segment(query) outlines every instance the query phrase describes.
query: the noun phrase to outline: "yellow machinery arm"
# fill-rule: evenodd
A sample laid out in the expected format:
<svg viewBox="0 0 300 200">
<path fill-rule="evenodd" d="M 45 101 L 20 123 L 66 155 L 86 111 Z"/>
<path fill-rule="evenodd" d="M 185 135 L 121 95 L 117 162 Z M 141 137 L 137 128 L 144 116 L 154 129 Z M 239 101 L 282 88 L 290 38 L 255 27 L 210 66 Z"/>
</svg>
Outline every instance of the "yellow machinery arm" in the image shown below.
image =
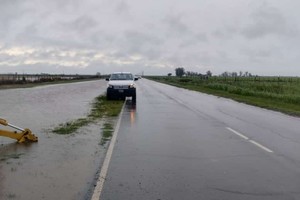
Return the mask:
<svg viewBox="0 0 300 200">
<path fill-rule="evenodd" d="M 6 126 L 8 126 L 17 130 L 21 132 L 13 131 L 4 130 L 0 129 L 0 136 L 8 137 L 14 139 L 15 139 L 19 142 L 17 143 L 30 142 L 36 142 L 38 141 L 38 137 L 35 136 L 31 131 L 32 130 L 27 129 L 23 129 L 16 126 L 8 123 L 5 119 L 1 119 L 0 117 L 0 124 Z"/>
</svg>

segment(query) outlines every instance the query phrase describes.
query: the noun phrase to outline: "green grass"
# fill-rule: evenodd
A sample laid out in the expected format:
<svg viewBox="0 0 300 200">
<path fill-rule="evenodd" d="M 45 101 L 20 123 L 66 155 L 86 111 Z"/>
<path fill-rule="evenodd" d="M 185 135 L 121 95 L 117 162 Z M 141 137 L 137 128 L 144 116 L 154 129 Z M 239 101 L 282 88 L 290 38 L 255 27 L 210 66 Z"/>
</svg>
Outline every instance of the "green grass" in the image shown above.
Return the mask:
<svg viewBox="0 0 300 200">
<path fill-rule="evenodd" d="M 91 112 L 88 117 L 95 119 L 96 118 L 100 118 L 104 116 L 110 117 L 114 117 L 119 115 L 120 112 L 124 102 L 123 101 L 111 100 L 107 100 L 105 95 L 97 96 L 92 106 L 92 108 Z"/>
<path fill-rule="evenodd" d="M 102 136 L 100 144 L 103 145 L 110 139 L 114 130 L 113 125 L 110 123 L 106 123 L 103 125 L 102 132 Z"/>
<path fill-rule="evenodd" d="M 0 157 L 0 161 L 5 161 L 9 159 L 19 159 L 20 157 L 21 156 L 25 154 L 23 153 L 20 153 L 16 154 L 3 155 Z"/>
<path fill-rule="evenodd" d="M 96 97 L 93 103 L 92 102 L 92 107 L 90 113 L 85 117 L 74 120 L 61 124 L 53 129 L 52 132 L 63 135 L 66 134 L 70 134 L 76 131 L 81 127 L 85 126 L 92 122 L 93 122 L 98 119 L 105 117 L 113 117 L 118 116 L 122 108 L 124 102 L 122 101 L 110 101 L 106 100 L 106 96 L 105 95 L 101 95 L 97 97 Z"/>
<path fill-rule="evenodd" d="M 74 132 L 79 129 L 79 128 L 84 126 L 93 121 L 92 120 L 91 118 L 81 118 L 72 121 L 61 124 L 57 127 L 53 129 L 53 132 L 59 134 L 69 134 Z"/>
<path fill-rule="evenodd" d="M 11 194 L 7 194 L 7 198 L 9 199 L 13 199 L 17 197 L 16 194 L 15 194 L 9 193 Z"/>
<path fill-rule="evenodd" d="M 150 79 L 175 86 L 192 90 L 206 93 L 214 95 L 233 99 L 237 101 L 286 113 L 291 115 L 300 116 L 300 78 L 290 77 L 239 77 L 233 78 L 215 77 L 211 77 L 207 79 L 201 79 L 198 77 L 184 77 L 180 78 L 176 77 L 159 77 L 147 77 Z"/>
</svg>

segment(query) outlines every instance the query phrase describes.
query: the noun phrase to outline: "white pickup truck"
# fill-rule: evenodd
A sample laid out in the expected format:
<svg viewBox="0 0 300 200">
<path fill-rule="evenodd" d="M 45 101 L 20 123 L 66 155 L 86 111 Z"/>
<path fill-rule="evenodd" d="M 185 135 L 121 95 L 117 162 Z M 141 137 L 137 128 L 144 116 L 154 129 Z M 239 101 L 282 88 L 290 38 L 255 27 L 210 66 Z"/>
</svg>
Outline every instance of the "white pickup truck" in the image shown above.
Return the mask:
<svg viewBox="0 0 300 200">
<path fill-rule="evenodd" d="M 111 74 L 110 78 L 105 79 L 108 81 L 107 94 L 107 98 L 108 100 L 117 99 L 124 99 L 127 97 L 132 97 L 132 101 L 136 101 L 136 86 L 135 81 L 137 81 L 139 79 L 135 77 L 129 72 L 115 72 Z"/>
</svg>

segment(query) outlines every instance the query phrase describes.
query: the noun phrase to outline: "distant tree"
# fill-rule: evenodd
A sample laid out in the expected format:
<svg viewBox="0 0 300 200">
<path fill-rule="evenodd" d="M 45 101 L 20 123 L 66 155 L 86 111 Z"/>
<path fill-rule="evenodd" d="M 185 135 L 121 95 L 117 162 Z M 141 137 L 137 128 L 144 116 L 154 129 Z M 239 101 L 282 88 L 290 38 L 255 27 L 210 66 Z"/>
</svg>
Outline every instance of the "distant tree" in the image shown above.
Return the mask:
<svg viewBox="0 0 300 200">
<path fill-rule="evenodd" d="M 182 77 L 185 73 L 185 69 L 182 67 L 178 68 L 176 68 L 175 71 L 176 76 Z"/>
<path fill-rule="evenodd" d="M 187 76 L 193 76 L 193 77 L 201 75 L 197 72 L 190 71 L 186 71 L 185 74 Z"/>
<path fill-rule="evenodd" d="M 237 77 L 238 75 L 238 73 L 236 72 L 232 72 L 232 77 Z"/>
<path fill-rule="evenodd" d="M 221 76 L 224 77 L 229 77 L 230 76 L 229 72 L 226 71 L 222 73 Z"/>
<path fill-rule="evenodd" d="M 209 69 L 206 73 L 207 77 L 211 77 L 212 75 L 212 73 Z"/>
<path fill-rule="evenodd" d="M 232 72 L 231 76 L 232 75 L 233 78 L 234 76 L 234 80 L 237 81 L 238 79 L 237 80 L 238 74 L 237 72 Z"/>
<path fill-rule="evenodd" d="M 172 76 L 172 73 L 168 73 L 168 76 Z"/>
</svg>

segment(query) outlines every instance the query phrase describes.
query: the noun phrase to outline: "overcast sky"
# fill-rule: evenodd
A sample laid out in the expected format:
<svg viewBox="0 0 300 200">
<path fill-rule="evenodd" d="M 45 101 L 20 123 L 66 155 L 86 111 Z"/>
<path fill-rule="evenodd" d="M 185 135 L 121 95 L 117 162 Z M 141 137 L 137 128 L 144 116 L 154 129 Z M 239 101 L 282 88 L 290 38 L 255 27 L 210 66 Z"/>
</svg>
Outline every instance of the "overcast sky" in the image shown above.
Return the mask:
<svg viewBox="0 0 300 200">
<path fill-rule="evenodd" d="M 209 70 L 216 75 L 226 71 L 232 72 L 247 71 L 253 74 L 262 75 L 273 75 L 300 76 L 300 1 L 295 0 L 131 0 L 0 0 L 0 73 L 77 73 L 94 74 L 98 72 L 105 74 L 115 71 L 130 71 L 134 73 L 161 74 L 174 73 L 175 67 L 183 67 L 188 71 L 204 73 Z"/>
</svg>

